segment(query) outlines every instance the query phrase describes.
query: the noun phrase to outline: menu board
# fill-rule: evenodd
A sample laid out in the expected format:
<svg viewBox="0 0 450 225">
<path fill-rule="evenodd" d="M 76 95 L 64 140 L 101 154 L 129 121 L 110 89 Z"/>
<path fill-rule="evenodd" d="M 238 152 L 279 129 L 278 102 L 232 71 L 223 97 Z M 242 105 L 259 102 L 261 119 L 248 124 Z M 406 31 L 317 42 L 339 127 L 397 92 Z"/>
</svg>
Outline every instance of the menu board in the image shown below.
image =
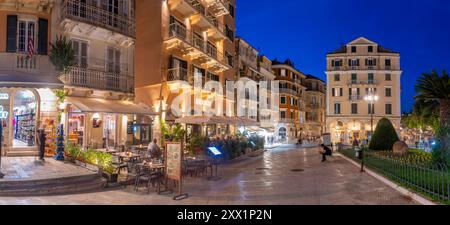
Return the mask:
<svg viewBox="0 0 450 225">
<path fill-rule="evenodd" d="M 325 134 L 323 134 L 323 144 L 326 146 L 331 146 L 332 142 L 331 144 L 331 134 L 327 133 Z"/>
<path fill-rule="evenodd" d="M 182 168 L 182 147 L 181 143 L 167 143 L 166 146 L 166 175 L 168 179 L 176 180 L 177 181 L 181 181 L 181 176 L 182 176 L 181 172 Z"/>
</svg>

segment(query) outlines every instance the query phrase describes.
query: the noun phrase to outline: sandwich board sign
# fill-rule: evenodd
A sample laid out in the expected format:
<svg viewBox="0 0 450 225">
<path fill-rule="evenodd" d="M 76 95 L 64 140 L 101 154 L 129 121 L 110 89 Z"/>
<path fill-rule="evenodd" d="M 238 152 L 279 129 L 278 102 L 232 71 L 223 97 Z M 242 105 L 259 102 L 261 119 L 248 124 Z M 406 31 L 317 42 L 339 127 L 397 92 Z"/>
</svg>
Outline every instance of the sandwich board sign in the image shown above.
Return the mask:
<svg viewBox="0 0 450 225">
<path fill-rule="evenodd" d="M 331 139 L 331 135 L 330 133 L 326 133 L 324 134 L 323 135 L 323 144 L 326 146 L 331 146 L 332 144 Z"/>
</svg>

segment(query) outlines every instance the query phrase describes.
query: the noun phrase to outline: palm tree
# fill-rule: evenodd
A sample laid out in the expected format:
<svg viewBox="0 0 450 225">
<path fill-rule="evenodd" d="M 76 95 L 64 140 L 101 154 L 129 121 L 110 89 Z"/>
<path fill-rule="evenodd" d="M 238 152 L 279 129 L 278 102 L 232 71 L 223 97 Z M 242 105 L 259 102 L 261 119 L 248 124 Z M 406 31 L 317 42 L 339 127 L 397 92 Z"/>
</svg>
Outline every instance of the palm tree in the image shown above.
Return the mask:
<svg viewBox="0 0 450 225">
<path fill-rule="evenodd" d="M 417 131 L 420 135 L 419 142 L 422 142 L 422 136 L 425 131 L 430 131 L 437 132 L 437 125 L 439 121 L 439 102 L 435 101 L 430 101 L 418 100 L 415 104 L 412 112 L 402 117 L 402 123 L 403 127 L 413 130 Z"/>
<path fill-rule="evenodd" d="M 54 42 L 56 43 L 51 43 L 50 60 L 55 67 L 57 71 L 61 73 L 65 73 L 69 72 L 69 68 L 75 64 L 75 53 L 71 43 L 69 39 L 68 41 L 65 36 L 61 36 L 56 38 L 58 39 Z"/>
<path fill-rule="evenodd" d="M 415 98 L 418 100 L 431 101 L 439 101 L 439 111 L 440 123 L 441 127 L 444 127 L 450 125 L 450 79 L 449 74 L 444 70 L 441 77 L 434 69 L 430 74 L 428 73 L 423 73 L 421 77 L 420 77 L 416 86 L 416 90 L 418 94 Z"/>
</svg>

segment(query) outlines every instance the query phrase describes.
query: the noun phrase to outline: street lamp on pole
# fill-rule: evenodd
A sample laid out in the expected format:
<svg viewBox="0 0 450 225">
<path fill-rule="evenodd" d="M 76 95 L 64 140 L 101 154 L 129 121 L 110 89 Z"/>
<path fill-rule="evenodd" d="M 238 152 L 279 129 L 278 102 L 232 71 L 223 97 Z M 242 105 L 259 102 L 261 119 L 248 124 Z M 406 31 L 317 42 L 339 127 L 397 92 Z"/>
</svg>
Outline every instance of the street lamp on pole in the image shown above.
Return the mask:
<svg viewBox="0 0 450 225">
<path fill-rule="evenodd" d="M 364 100 L 369 103 L 370 114 L 371 116 L 371 127 L 370 140 L 368 136 L 369 141 L 370 141 L 372 137 L 374 132 L 373 129 L 374 118 L 375 104 L 379 99 L 379 98 L 374 91 L 375 90 L 370 90 L 370 92 L 365 96 Z M 361 161 L 361 172 L 364 172 L 364 148 L 362 148 L 361 153 L 362 154 Z"/>
</svg>

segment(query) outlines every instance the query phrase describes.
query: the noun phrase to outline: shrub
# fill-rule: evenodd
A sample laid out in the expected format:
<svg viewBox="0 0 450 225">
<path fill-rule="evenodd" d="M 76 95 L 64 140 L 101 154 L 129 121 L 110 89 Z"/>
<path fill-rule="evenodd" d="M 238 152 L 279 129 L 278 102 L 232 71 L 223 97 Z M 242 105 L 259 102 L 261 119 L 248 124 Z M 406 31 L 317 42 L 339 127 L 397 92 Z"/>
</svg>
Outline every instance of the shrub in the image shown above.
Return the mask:
<svg viewBox="0 0 450 225">
<path fill-rule="evenodd" d="M 399 139 L 398 135 L 389 119 L 385 118 L 382 118 L 378 123 L 369 146 L 370 149 L 373 150 L 377 151 L 392 150 L 393 146 Z"/>
<path fill-rule="evenodd" d="M 72 144 L 68 144 L 66 148 L 66 153 L 70 160 L 74 162 L 80 155 L 82 151 L 81 147 L 77 145 Z"/>
<path fill-rule="evenodd" d="M 446 165 L 450 165 L 450 127 L 446 126 L 447 127 L 440 127 L 437 129 L 436 136 L 437 137 L 436 144 L 433 148 L 432 154 L 433 162 Z"/>
</svg>

